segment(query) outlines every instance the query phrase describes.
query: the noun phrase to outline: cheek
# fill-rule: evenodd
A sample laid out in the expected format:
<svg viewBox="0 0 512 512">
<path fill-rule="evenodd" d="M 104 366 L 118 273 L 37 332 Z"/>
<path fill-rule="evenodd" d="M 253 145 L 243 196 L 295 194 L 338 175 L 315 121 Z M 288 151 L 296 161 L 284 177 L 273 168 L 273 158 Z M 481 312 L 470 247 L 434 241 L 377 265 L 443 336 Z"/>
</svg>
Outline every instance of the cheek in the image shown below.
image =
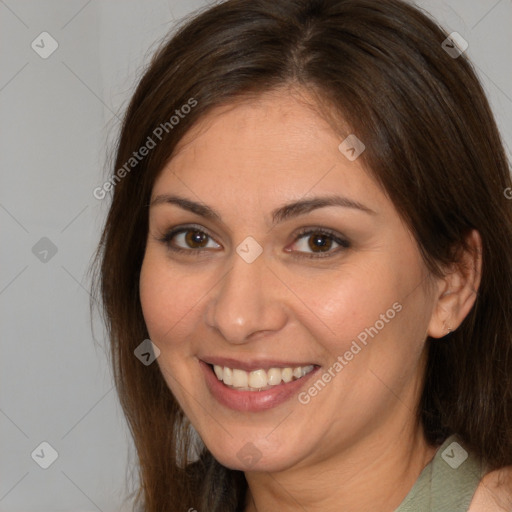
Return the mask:
<svg viewBox="0 0 512 512">
<path fill-rule="evenodd" d="M 153 251 L 148 250 L 142 264 L 139 284 L 140 290 L 140 300 L 144 318 L 151 339 L 160 345 L 169 345 L 172 339 L 174 344 L 184 337 L 183 330 L 189 315 L 193 314 L 194 304 L 198 303 L 198 292 L 196 280 L 190 274 L 180 279 L 180 274 L 169 263 L 165 258 L 160 256 Z"/>
<path fill-rule="evenodd" d="M 300 311 L 300 322 L 304 325 L 328 346 L 329 352 L 338 354 L 366 328 L 374 325 L 376 321 L 382 322 L 380 315 L 388 313 L 387 317 L 394 317 L 396 312 L 393 308 L 393 304 L 400 299 L 402 291 L 400 281 L 388 265 L 374 261 L 370 263 L 362 263 L 340 266 L 339 270 L 327 272 L 298 280 L 296 275 L 293 289 L 295 294 L 304 305 L 294 311 Z M 290 275 L 289 280 L 294 277 Z"/>
<path fill-rule="evenodd" d="M 156 361 L 169 388 L 182 407 L 191 410 L 186 406 L 187 396 L 183 394 L 183 385 L 188 389 L 193 389 L 194 384 L 191 377 L 194 373 L 183 358 L 190 346 L 189 342 L 190 322 L 197 326 L 197 321 L 193 321 L 194 306 L 198 301 L 197 283 L 192 283 L 191 274 L 186 278 L 180 279 L 180 275 L 170 263 L 156 251 L 147 251 L 141 269 L 139 284 L 140 290 L 140 300 L 144 318 L 150 339 L 155 343 L 160 350 L 160 355 Z"/>
<path fill-rule="evenodd" d="M 164 315 L 166 308 L 162 301 L 166 299 L 164 289 L 161 285 L 161 279 L 159 279 L 159 271 L 158 266 L 153 263 L 147 252 L 142 264 L 139 282 L 139 290 L 141 306 L 146 325 L 151 339 L 153 340 L 157 339 L 156 333 L 162 331 L 165 323 Z"/>
<path fill-rule="evenodd" d="M 391 254 L 388 258 L 384 253 L 374 253 L 365 261 L 340 267 L 341 270 L 298 281 L 294 290 L 308 308 L 300 308 L 300 322 L 312 333 L 312 337 L 321 345 L 329 362 L 334 362 L 341 355 L 351 368 L 350 373 L 364 367 L 385 367 L 385 371 L 399 372 L 400 365 L 408 364 L 411 368 L 420 355 L 428 322 L 430 306 L 421 284 L 423 276 L 422 267 L 411 254 L 406 266 L 399 256 Z"/>
<path fill-rule="evenodd" d="M 390 334 L 405 322 L 406 326 L 413 328 L 415 311 L 423 306 L 417 292 L 411 293 L 421 280 L 421 268 L 409 253 L 407 262 L 401 261 L 404 257 L 404 251 L 399 255 L 380 250 L 367 253 L 355 263 L 350 262 L 333 269 L 299 270 L 293 266 L 277 268 L 281 285 L 262 294 L 262 300 L 278 300 L 290 316 L 289 320 L 302 326 L 333 358 L 349 349 L 352 341 L 359 338 L 371 340 L 376 328 L 380 338 L 384 334 Z M 140 300 L 149 335 L 154 342 L 169 350 L 175 349 L 190 340 L 194 330 L 200 329 L 205 320 L 202 315 L 208 302 L 215 294 L 215 285 L 218 281 L 218 271 L 193 271 L 188 266 L 181 267 L 168 260 L 161 248 L 148 244 L 140 275 Z M 393 305 L 403 302 L 403 311 L 397 312 Z"/>
</svg>

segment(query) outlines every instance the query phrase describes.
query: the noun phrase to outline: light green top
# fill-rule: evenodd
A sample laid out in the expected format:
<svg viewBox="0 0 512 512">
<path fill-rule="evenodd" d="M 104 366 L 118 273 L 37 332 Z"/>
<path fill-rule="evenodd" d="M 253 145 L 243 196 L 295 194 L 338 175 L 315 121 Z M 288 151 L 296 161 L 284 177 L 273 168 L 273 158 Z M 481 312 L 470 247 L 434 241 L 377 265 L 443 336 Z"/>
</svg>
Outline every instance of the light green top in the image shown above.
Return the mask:
<svg viewBox="0 0 512 512">
<path fill-rule="evenodd" d="M 461 440 L 456 434 L 448 437 L 438 449 L 433 459 L 423 470 L 412 488 L 395 512 L 467 512 L 478 485 L 485 472 L 484 464 L 473 454 L 464 448 Z"/>
</svg>

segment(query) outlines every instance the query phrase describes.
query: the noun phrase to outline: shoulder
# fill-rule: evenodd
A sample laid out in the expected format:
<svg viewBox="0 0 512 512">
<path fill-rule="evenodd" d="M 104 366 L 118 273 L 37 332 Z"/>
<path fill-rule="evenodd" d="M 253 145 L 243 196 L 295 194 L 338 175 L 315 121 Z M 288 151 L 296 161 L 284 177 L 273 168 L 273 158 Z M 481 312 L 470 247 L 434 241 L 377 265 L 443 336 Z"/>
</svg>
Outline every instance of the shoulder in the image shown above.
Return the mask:
<svg viewBox="0 0 512 512">
<path fill-rule="evenodd" d="M 474 495 L 468 512 L 508 512 L 512 511 L 512 465 L 489 472 L 485 475 L 480 482 Z"/>
</svg>

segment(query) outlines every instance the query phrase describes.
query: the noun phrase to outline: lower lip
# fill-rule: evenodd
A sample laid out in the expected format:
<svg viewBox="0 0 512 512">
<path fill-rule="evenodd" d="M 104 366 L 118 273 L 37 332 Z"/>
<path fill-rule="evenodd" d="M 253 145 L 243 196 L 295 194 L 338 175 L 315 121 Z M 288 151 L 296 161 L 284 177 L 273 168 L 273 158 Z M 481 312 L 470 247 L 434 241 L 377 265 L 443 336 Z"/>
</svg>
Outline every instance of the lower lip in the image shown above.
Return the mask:
<svg viewBox="0 0 512 512">
<path fill-rule="evenodd" d="M 217 378 L 210 366 L 206 363 L 200 360 L 199 362 L 206 379 L 206 383 L 211 393 L 218 402 L 227 407 L 234 410 L 248 412 L 257 412 L 273 408 L 283 403 L 298 393 L 298 392 L 321 367 L 316 367 L 309 373 L 299 379 L 286 383 L 282 383 L 264 391 L 241 391 L 230 388 Z"/>
</svg>

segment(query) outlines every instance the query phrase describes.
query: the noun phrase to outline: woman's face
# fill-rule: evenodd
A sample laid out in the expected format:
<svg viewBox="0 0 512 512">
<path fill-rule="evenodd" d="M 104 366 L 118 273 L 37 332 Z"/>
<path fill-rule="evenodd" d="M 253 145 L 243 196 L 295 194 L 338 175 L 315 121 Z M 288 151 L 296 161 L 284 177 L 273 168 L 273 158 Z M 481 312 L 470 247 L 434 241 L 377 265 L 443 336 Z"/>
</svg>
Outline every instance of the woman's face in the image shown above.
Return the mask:
<svg viewBox="0 0 512 512">
<path fill-rule="evenodd" d="M 316 112 L 289 92 L 275 93 L 210 112 L 180 143 L 179 150 L 157 179 L 152 192 L 147 245 L 140 278 L 140 299 L 151 340 L 161 351 L 157 361 L 168 386 L 214 456 L 225 466 L 242 470 L 278 471 L 329 459 L 364 438 L 382 442 L 414 423 L 424 365 L 424 342 L 436 300 L 416 244 L 388 198 L 351 152 L 338 149 L 342 140 Z M 189 230 L 164 238 L 175 227 Z M 324 198 L 337 199 L 325 207 Z"/>
</svg>

